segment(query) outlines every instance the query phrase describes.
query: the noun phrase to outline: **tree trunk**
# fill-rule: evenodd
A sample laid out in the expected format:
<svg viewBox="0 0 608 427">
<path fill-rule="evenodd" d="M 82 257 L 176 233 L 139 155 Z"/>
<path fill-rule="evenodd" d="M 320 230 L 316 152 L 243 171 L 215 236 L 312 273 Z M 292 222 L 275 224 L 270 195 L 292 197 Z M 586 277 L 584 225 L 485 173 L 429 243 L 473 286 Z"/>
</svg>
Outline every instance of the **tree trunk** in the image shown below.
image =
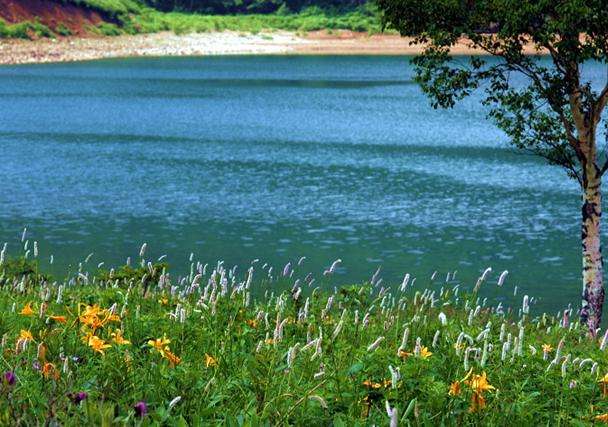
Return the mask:
<svg viewBox="0 0 608 427">
<path fill-rule="evenodd" d="M 583 186 L 582 227 L 583 287 L 581 318 L 581 322 L 587 324 L 591 335 L 595 336 L 600 325 L 604 298 L 603 277 L 603 260 L 601 246 L 600 226 L 602 209 L 601 200 L 601 177 L 593 164 L 587 171 Z"/>
</svg>

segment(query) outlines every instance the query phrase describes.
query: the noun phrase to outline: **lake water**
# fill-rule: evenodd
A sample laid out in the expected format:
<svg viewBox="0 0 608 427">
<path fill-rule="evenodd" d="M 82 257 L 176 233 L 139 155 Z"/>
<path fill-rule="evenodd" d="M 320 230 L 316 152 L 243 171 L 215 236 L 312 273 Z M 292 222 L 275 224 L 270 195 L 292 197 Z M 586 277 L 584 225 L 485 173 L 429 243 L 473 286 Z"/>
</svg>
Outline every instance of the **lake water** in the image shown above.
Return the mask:
<svg viewBox="0 0 608 427">
<path fill-rule="evenodd" d="M 262 56 L 254 57 L 163 58 L 106 60 L 82 63 L 0 67 L 0 241 L 9 241 L 9 251 L 18 252 L 22 227 L 27 226 L 29 238 L 39 240 L 42 260 L 54 254 L 53 272 L 61 274 L 93 251 L 92 263 L 115 265 L 138 253 L 141 242 L 147 242 L 151 256 L 168 255 L 168 261 L 182 273 L 191 252 L 210 263 L 220 259 L 246 268 L 255 257 L 281 268 L 286 263 L 307 255 L 306 268 L 319 273 L 338 257 L 344 261 L 333 283 L 366 281 L 380 265 L 385 283 L 398 283 L 407 271 L 425 281 L 437 269 L 443 278 L 447 271 L 458 270 L 457 277 L 471 284 L 488 265 L 498 272 L 508 268 L 507 293 L 515 286 L 541 298 L 545 307 L 555 308 L 569 301 L 577 303 L 580 290 L 579 196 L 576 185 L 561 170 L 535 158 L 513 152 L 503 135 L 487 120 L 477 98 L 470 98 L 453 110 L 435 111 L 413 81 L 408 57 L 362 57 Z"/>
</svg>

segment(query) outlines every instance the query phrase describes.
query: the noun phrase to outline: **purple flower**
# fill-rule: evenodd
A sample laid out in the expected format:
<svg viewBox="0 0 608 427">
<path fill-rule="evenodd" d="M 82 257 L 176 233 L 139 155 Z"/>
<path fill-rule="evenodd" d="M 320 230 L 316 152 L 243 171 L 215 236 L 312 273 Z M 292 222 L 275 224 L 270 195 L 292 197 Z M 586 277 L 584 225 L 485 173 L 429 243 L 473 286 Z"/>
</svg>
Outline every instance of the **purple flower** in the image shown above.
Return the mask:
<svg viewBox="0 0 608 427">
<path fill-rule="evenodd" d="M 5 383 L 11 386 L 15 384 L 16 380 L 16 376 L 15 376 L 14 372 L 10 371 L 6 371 L 3 376 L 4 380 Z"/>
<path fill-rule="evenodd" d="M 77 405 L 84 400 L 88 398 L 88 394 L 86 392 L 82 391 L 75 393 L 70 393 L 69 397 L 73 402 L 73 403 Z"/>
<path fill-rule="evenodd" d="M 138 401 L 134 406 L 136 416 L 140 417 L 144 417 L 147 413 L 148 409 L 146 402 L 142 401 Z"/>
<path fill-rule="evenodd" d="M 41 368 L 41 366 L 38 360 L 34 360 L 32 363 L 32 367 L 34 370 L 38 370 L 38 372 Z"/>
</svg>

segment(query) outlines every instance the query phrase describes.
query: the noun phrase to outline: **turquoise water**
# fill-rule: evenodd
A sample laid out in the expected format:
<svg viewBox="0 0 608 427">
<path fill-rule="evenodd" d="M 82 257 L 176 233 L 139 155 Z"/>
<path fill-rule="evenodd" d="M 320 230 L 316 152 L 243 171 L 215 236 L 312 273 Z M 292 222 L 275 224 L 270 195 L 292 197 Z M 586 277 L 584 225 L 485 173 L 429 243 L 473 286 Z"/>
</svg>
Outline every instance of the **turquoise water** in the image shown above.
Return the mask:
<svg viewBox="0 0 608 427">
<path fill-rule="evenodd" d="M 281 268 L 285 263 L 306 255 L 305 268 L 320 274 L 336 257 L 344 260 L 333 283 L 367 280 L 380 265 L 385 283 L 400 282 L 406 271 L 425 281 L 435 269 L 443 278 L 448 271 L 458 270 L 457 277 L 470 284 L 487 265 L 498 272 L 508 268 L 507 293 L 516 285 L 553 308 L 577 300 L 580 288 L 579 199 L 577 187 L 559 168 L 547 166 L 541 160 L 514 152 L 490 122 L 475 96 L 449 111 L 433 110 L 412 80 L 412 70 L 406 57 L 353 57 L 262 56 L 107 60 L 82 63 L 0 67 L 0 182 L 0 241 L 9 241 L 9 251 L 18 252 L 22 227 L 27 226 L 29 238 L 39 240 L 42 260 L 54 255 L 53 271 L 59 275 L 93 251 L 92 263 L 117 264 L 138 253 L 141 242 L 147 242 L 151 256 L 166 254 L 174 267 L 187 267 L 190 251 L 208 263 L 221 259 L 244 268 L 256 257 Z"/>
</svg>

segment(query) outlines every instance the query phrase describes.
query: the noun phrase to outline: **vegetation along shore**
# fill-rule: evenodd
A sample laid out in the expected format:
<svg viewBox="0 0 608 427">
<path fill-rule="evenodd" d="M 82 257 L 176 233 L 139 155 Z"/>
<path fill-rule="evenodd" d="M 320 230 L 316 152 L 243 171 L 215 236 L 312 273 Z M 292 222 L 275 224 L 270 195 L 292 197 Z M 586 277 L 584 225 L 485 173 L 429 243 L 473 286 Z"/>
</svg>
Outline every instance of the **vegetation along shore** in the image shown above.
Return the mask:
<svg viewBox="0 0 608 427">
<path fill-rule="evenodd" d="M 422 46 L 411 44 L 411 38 L 403 38 L 389 29 L 383 30 L 379 13 L 371 3 L 353 5 L 349 3 L 333 8 L 314 6 L 292 12 L 286 6 L 268 13 L 250 13 L 267 9 L 248 9 L 247 13 L 234 9 L 219 8 L 190 12 L 175 12 L 156 9 L 157 3 L 142 3 L 128 0 L 78 1 L 0 0 L 0 64 L 77 61 L 116 57 L 257 54 L 389 54 L 414 55 L 422 52 Z M 482 52 L 471 47 L 469 41 L 463 40 L 451 49 L 453 54 L 473 54 Z M 234 13 L 229 15 L 216 14 L 227 11 Z"/>
<path fill-rule="evenodd" d="M 337 260 L 322 274 L 308 273 L 304 257 L 277 271 L 255 260 L 244 272 L 220 263 L 208 265 L 189 257 L 190 275 L 174 278 L 166 259 L 150 260 L 143 245 L 138 259 L 118 268 L 91 265 L 88 256 L 76 272 L 60 280 L 46 275 L 38 266 L 38 243 L 25 241 L 20 257 L 1 252 L 2 372 L 0 419 L 3 424 L 32 424 L 55 422 L 64 425 L 108 425 L 112 422 L 168 423 L 172 425 L 223 423 L 230 425 L 295 424 L 374 425 L 448 425 L 470 423 L 493 425 L 582 424 L 608 420 L 608 365 L 605 358 L 606 336 L 597 339 L 586 336 L 571 308 L 552 314 L 534 312 L 534 297 L 517 295 L 515 308 L 483 297 L 485 288 L 498 285 L 507 296 L 517 294 L 505 272 L 497 276 L 487 269 L 476 283 L 460 283 L 455 273 L 415 279 L 407 274 L 402 283 L 388 287 L 377 272 L 365 285 L 335 288 L 332 283 L 342 261 Z"/>
</svg>

